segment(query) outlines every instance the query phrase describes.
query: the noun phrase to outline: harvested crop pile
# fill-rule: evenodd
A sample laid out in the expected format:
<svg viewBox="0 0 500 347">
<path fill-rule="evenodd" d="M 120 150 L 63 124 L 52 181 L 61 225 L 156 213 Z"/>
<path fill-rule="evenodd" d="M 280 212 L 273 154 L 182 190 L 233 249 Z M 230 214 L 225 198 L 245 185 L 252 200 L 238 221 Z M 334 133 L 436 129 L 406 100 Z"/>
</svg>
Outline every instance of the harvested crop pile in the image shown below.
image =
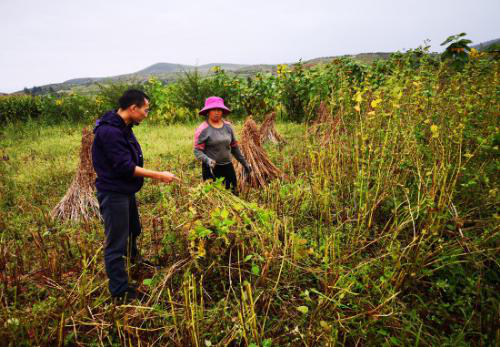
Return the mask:
<svg viewBox="0 0 500 347">
<path fill-rule="evenodd" d="M 182 218 L 187 221 L 183 227 L 190 241 L 189 251 L 192 257 L 199 258 L 215 256 L 226 254 L 231 246 L 237 246 L 245 240 L 251 239 L 255 241 L 262 242 L 265 233 L 269 233 L 273 228 L 271 222 L 274 216 L 273 212 L 259 207 L 254 203 L 250 203 L 227 191 L 221 182 L 205 182 L 191 191 L 189 198 L 190 203 L 188 209 L 178 212 L 187 213 Z M 241 245 L 244 247 L 252 247 L 252 242 Z M 267 235 L 270 241 L 271 236 Z"/>
<path fill-rule="evenodd" d="M 251 117 L 248 117 L 244 124 L 241 135 L 240 148 L 248 163 L 252 168 L 252 172 L 247 178 L 243 166 L 236 161 L 235 166 L 239 187 L 241 191 L 245 186 L 255 187 L 261 187 L 267 185 L 267 183 L 276 178 L 281 178 L 284 176 L 283 172 L 279 169 L 271 162 L 261 144 L 261 139 L 260 132 L 256 123 Z"/>
<path fill-rule="evenodd" d="M 266 115 L 264 120 L 260 128 L 260 140 L 262 144 L 268 141 L 272 143 L 277 144 L 281 143 L 285 140 L 281 136 L 277 131 L 275 127 L 275 122 L 276 114 L 277 113 L 273 112 L 267 115 Z"/>
<path fill-rule="evenodd" d="M 63 220 L 77 221 L 81 219 L 88 220 L 99 214 L 99 210 L 98 203 L 95 196 L 95 181 L 96 175 L 92 165 L 91 152 L 91 148 L 94 136 L 91 130 L 84 128 L 82 134 L 82 139 L 80 153 L 80 162 L 77 171 L 69 188 L 65 195 L 51 212 L 52 217 Z"/>
<path fill-rule="evenodd" d="M 276 258 L 272 255 L 280 250 L 278 233 L 280 229 L 275 226 L 276 216 L 274 212 L 260 207 L 255 203 L 250 203 L 242 199 L 225 189 L 221 181 L 213 182 L 207 181 L 191 189 L 186 196 L 186 202 L 171 216 L 170 211 L 158 212 L 160 216 L 167 217 L 169 223 L 182 225 L 175 239 L 172 243 L 178 258 L 182 258 L 184 265 L 190 267 L 192 272 L 196 274 L 202 274 L 205 282 L 211 288 L 210 295 L 223 295 L 233 282 L 241 284 L 240 280 L 256 280 L 260 277 L 265 277 L 271 263 Z M 267 255 L 266 259 L 256 255 L 262 252 Z M 157 288 L 159 293 L 162 288 Z"/>
</svg>

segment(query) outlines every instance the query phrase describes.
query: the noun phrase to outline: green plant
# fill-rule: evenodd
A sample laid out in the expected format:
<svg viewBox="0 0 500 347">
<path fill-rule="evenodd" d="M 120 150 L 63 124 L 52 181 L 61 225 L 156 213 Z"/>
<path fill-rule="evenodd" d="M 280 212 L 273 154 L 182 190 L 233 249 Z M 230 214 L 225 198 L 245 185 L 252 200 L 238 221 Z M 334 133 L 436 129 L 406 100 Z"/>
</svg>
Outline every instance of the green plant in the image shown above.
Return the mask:
<svg viewBox="0 0 500 347">
<path fill-rule="evenodd" d="M 468 46 L 473 41 L 463 38 L 467 33 L 460 33 L 460 34 L 449 36 L 440 46 L 448 45 L 445 50 L 441 55 L 442 59 L 446 61 L 450 61 L 451 66 L 457 70 L 462 70 L 467 62 L 469 57 L 468 53 L 472 49 Z"/>
</svg>

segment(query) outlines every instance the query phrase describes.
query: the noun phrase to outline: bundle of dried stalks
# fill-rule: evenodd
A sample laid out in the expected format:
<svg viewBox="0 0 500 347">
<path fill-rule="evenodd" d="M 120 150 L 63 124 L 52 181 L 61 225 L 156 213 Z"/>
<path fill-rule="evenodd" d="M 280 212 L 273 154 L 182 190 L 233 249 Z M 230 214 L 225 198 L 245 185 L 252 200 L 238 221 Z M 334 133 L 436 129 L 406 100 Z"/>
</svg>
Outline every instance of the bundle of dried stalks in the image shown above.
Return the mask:
<svg viewBox="0 0 500 347">
<path fill-rule="evenodd" d="M 310 127 L 309 126 L 308 133 L 311 135 L 318 135 L 322 126 L 323 125 L 330 122 L 333 117 L 327 109 L 326 104 L 322 101 L 321 100 L 317 113 L 317 115 Z"/>
<path fill-rule="evenodd" d="M 88 220 L 93 217 L 99 215 L 99 207 L 95 195 L 95 181 L 96 175 L 92 165 L 91 152 L 91 148 L 94 136 L 91 130 L 84 128 L 82 134 L 82 142 L 80 152 L 80 162 L 77 171 L 69 188 L 65 195 L 52 211 L 51 214 L 53 218 L 57 218 L 63 220 L 68 220 L 77 221 L 81 219 Z"/>
<path fill-rule="evenodd" d="M 338 129 L 337 129 L 340 122 L 340 118 L 337 118 L 332 115 L 327 108 L 324 102 L 322 101 L 319 107 L 317 112 L 317 116 L 313 123 L 308 130 L 308 134 L 315 137 L 319 138 L 321 145 L 327 145 L 333 138 Z"/>
<path fill-rule="evenodd" d="M 275 122 L 276 114 L 277 113 L 273 112 L 267 115 L 266 115 L 264 120 L 260 128 L 260 139 L 262 144 L 268 141 L 273 142 L 271 143 L 277 144 L 281 143 L 285 140 L 281 136 L 277 131 L 275 127 Z"/>
<path fill-rule="evenodd" d="M 260 187 L 264 186 L 273 179 L 280 178 L 284 176 L 283 172 L 280 170 L 271 162 L 261 144 L 260 135 L 257 125 L 250 115 L 243 125 L 240 144 L 240 148 L 248 163 L 252 168 L 252 173 L 247 177 L 243 168 L 242 165 L 235 161 L 235 167 L 238 181 L 239 189 L 242 190 L 247 186 L 254 187 Z"/>
</svg>

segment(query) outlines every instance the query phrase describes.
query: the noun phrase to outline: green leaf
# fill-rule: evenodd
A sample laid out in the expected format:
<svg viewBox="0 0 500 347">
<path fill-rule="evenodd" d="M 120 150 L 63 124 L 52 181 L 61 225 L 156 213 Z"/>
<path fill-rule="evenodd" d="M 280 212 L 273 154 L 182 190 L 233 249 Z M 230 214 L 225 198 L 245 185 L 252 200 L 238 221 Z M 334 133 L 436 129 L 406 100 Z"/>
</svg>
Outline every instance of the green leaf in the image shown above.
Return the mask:
<svg viewBox="0 0 500 347">
<path fill-rule="evenodd" d="M 212 234 L 212 230 L 206 228 L 202 226 L 197 226 L 195 227 L 195 231 L 197 235 L 197 236 L 201 237 L 205 237 L 211 234 Z"/>
<path fill-rule="evenodd" d="M 252 264 L 251 270 L 252 274 L 256 275 L 257 276 L 261 275 L 260 274 L 260 270 L 259 266 L 258 266 L 254 264 L 253 266 Z"/>
<path fill-rule="evenodd" d="M 382 329 L 379 329 L 378 332 L 379 334 L 384 336 L 388 336 L 389 334 L 386 330 Z"/>
<path fill-rule="evenodd" d="M 390 339 L 391 343 L 394 345 L 401 345 L 401 341 L 397 338 L 393 336 Z"/>
<path fill-rule="evenodd" d="M 309 313 L 308 312 L 308 307 L 306 306 L 300 306 L 296 308 L 298 309 L 297 310 L 302 313 L 305 314 Z"/>
<path fill-rule="evenodd" d="M 151 286 L 153 281 L 153 279 L 149 278 L 148 279 L 144 279 L 143 282 L 143 284 L 147 286 Z"/>
</svg>

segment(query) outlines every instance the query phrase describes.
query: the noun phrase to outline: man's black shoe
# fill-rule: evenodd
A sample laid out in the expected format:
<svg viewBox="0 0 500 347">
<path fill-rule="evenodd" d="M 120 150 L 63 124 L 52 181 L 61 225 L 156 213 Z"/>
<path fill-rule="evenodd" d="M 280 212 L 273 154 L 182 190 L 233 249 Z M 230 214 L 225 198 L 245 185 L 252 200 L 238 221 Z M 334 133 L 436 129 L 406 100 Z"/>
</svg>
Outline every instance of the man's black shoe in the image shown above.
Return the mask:
<svg viewBox="0 0 500 347">
<path fill-rule="evenodd" d="M 138 258 L 133 258 L 131 259 L 131 263 L 135 265 L 149 267 L 153 268 L 158 269 L 161 267 L 145 259 L 141 256 L 136 257 Z"/>
<path fill-rule="evenodd" d="M 159 266 L 147 260 L 143 259 L 141 260 L 140 260 L 138 264 L 142 266 L 146 266 L 155 268 L 159 268 Z"/>
<path fill-rule="evenodd" d="M 112 296 L 112 301 L 117 305 L 121 305 L 128 304 L 134 301 L 135 300 L 139 299 L 139 296 L 137 292 L 134 288 L 128 288 L 126 291 L 118 295 Z"/>
</svg>

